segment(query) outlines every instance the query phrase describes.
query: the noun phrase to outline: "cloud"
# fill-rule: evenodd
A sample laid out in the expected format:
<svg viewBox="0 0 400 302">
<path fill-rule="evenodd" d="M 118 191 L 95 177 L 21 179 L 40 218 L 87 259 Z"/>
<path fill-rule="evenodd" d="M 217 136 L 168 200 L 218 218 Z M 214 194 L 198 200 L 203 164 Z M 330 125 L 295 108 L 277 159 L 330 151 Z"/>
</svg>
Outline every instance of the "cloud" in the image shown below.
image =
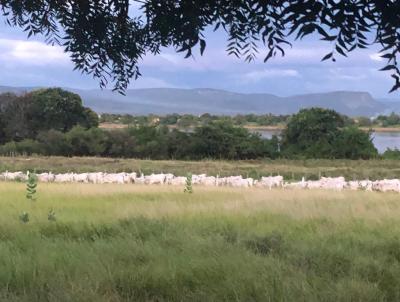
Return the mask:
<svg viewBox="0 0 400 302">
<path fill-rule="evenodd" d="M 362 69 L 358 68 L 350 69 L 352 68 L 331 68 L 329 69 L 328 70 L 328 79 L 339 81 L 337 80 L 350 81 L 362 81 L 367 79 L 368 77 L 366 73 L 369 70 L 367 70 L 363 68 Z"/>
<path fill-rule="evenodd" d="M 135 81 L 131 81 L 130 88 L 180 88 L 184 88 L 180 86 L 179 87 L 163 79 L 158 78 L 154 77 L 148 77 L 144 76 L 139 78 Z"/>
<path fill-rule="evenodd" d="M 63 51 L 62 47 L 48 45 L 42 42 L 34 41 L 29 41 L 10 39 L 0 39 L 0 61 L 3 65 L 14 66 L 18 66 L 21 64 L 33 66 L 45 66 L 49 64 L 54 65 L 66 65 L 71 64 L 67 54 Z"/>
<path fill-rule="evenodd" d="M 241 75 L 240 74 L 240 79 L 245 82 L 247 83 L 252 82 L 258 82 L 264 79 L 269 78 L 295 77 L 297 78 L 301 77 L 299 72 L 297 70 L 291 69 L 279 69 L 275 68 L 273 69 L 267 69 L 248 72 Z"/>
<path fill-rule="evenodd" d="M 374 54 L 370 54 L 369 57 L 371 60 L 381 62 L 383 61 L 383 57 L 382 59 L 381 54 L 377 53 L 372 53 Z"/>
</svg>

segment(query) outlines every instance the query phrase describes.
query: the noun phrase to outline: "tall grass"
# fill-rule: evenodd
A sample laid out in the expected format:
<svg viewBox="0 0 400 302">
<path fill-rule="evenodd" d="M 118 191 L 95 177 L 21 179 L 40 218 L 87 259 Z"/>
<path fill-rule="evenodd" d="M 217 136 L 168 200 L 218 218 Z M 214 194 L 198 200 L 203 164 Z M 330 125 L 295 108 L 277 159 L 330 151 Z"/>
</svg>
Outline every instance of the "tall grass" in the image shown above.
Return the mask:
<svg viewBox="0 0 400 302">
<path fill-rule="evenodd" d="M 361 192 L 239 190 L 226 188 L 196 188 L 196 194 L 183 194 L 182 188 L 105 185 L 40 184 L 40 200 L 31 209 L 31 222 L 25 226 L 18 221 L 18 215 L 25 205 L 24 184 L 0 182 L 0 300 L 9 301 L 396 301 L 400 300 L 400 203 L 398 195 Z M 57 222 L 48 222 L 46 216 L 51 207 L 57 212 Z"/>
</svg>

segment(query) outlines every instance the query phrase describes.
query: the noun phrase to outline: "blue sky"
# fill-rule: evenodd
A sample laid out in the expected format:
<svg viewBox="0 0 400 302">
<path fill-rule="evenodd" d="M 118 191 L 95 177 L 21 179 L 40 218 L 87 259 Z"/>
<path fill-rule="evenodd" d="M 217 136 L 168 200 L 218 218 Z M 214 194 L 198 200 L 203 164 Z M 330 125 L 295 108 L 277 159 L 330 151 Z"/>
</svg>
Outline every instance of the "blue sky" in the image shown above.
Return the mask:
<svg viewBox="0 0 400 302">
<path fill-rule="evenodd" d="M 377 49 L 372 49 L 354 52 L 349 58 L 341 58 L 336 62 L 320 62 L 321 58 L 331 50 L 332 45 L 311 38 L 307 40 L 294 43 L 294 47 L 288 50 L 285 58 L 277 57 L 267 63 L 263 63 L 263 49 L 257 62 L 247 63 L 227 55 L 225 51 L 226 37 L 223 32 L 207 34 L 207 47 L 203 57 L 198 52 L 194 58 L 185 59 L 170 49 L 165 49 L 162 54 L 156 57 L 149 55 L 144 58 L 140 65 L 143 76 L 137 81 L 132 82 L 131 88 L 175 87 L 180 88 L 209 88 L 224 89 L 237 92 L 265 92 L 283 96 L 306 93 L 339 90 L 367 91 L 376 97 L 399 98 L 399 92 L 387 94 L 393 83 L 388 73 L 378 71 L 385 63 L 377 54 Z M 72 71 L 73 67 L 68 55 L 59 47 L 46 45 L 40 37 L 28 39 L 20 29 L 7 27 L 0 20 L 0 65 L 2 69 L 0 76 L 0 85 L 21 86 L 57 86 L 89 89 L 98 87 L 97 81 L 76 71 Z"/>
</svg>

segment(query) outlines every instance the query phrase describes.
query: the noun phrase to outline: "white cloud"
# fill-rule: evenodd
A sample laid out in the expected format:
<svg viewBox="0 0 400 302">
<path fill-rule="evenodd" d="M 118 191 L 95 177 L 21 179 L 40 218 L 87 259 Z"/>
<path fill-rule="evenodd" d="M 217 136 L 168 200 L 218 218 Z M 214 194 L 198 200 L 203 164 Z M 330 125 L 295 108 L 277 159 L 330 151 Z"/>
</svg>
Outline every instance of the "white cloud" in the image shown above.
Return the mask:
<svg viewBox="0 0 400 302">
<path fill-rule="evenodd" d="M 9 66 L 13 65 L 17 68 L 21 64 L 35 66 L 44 66 L 49 64 L 54 65 L 66 65 L 71 63 L 67 55 L 60 46 L 53 46 L 37 41 L 29 41 L 9 39 L 0 39 L 0 62 Z"/>
<path fill-rule="evenodd" d="M 354 69 L 346 68 L 348 69 L 342 68 L 331 68 L 327 71 L 329 72 L 328 78 L 331 80 L 355 81 L 362 81 L 367 79 L 366 70 L 364 69 Z"/>
<path fill-rule="evenodd" d="M 178 88 L 177 86 L 174 85 L 164 80 L 159 78 L 153 77 L 142 76 L 135 81 L 131 81 L 130 88 Z M 179 87 L 179 88 L 183 88 L 184 87 Z"/>
<path fill-rule="evenodd" d="M 297 78 L 301 77 L 299 72 L 297 70 L 291 69 L 263 69 L 265 70 L 260 70 L 248 72 L 241 75 L 240 74 L 240 79 L 245 82 L 247 83 L 252 82 L 258 82 L 264 79 L 268 78 L 272 78 L 293 77 L 297 77 Z"/>
<path fill-rule="evenodd" d="M 370 54 L 369 57 L 371 60 L 381 62 L 383 61 L 383 57 L 382 59 L 381 54 L 377 53 L 372 53 L 374 54 Z"/>
</svg>

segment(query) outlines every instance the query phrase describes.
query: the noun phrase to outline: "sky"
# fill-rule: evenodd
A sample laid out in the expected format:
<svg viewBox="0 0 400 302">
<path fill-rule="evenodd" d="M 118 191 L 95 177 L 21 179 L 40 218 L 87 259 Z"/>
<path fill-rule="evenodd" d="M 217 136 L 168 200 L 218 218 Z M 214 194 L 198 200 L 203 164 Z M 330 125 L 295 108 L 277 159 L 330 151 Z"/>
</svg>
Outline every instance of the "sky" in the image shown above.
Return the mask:
<svg viewBox="0 0 400 302">
<path fill-rule="evenodd" d="M 263 59 L 266 51 L 261 48 L 259 58 L 250 64 L 226 54 L 226 36 L 222 31 L 215 33 L 207 33 L 207 49 L 202 57 L 197 49 L 193 58 L 184 59 L 182 54 L 175 53 L 173 49 L 166 49 L 158 56 L 147 55 L 139 65 L 143 76 L 138 81 L 133 81 L 129 88 L 157 88 L 162 87 L 185 88 L 211 88 L 248 93 L 272 93 L 280 96 L 341 90 L 362 91 L 370 92 L 373 96 L 383 98 L 400 98 L 400 92 L 388 94 L 393 84 L 392 79 L 388 73 L 378 71 L 385 63 L 378 54 L 377 49 L 357 50 L 347 58 L 339 57 L 337 62 L 321 62 L 322 57 L 331 51 L 332 45 L 312 38 L 294 43 L 293 48 L 287 50 L 285 57 L 277 57 L 264 64 Z M 87 89 L 99 88 L 98 82 L 90 77 L 83 75 L 78 71 L 73 71 L 74 67 L 69 58 L 69 54 L 64 52 L 61 47 L 46 45 L 40 37 L 27 39 L 26 34 L 20 28 L 10 28 L 0 18 L 0 86 L 42 86 L 53 86 Z"/>
</svg>

